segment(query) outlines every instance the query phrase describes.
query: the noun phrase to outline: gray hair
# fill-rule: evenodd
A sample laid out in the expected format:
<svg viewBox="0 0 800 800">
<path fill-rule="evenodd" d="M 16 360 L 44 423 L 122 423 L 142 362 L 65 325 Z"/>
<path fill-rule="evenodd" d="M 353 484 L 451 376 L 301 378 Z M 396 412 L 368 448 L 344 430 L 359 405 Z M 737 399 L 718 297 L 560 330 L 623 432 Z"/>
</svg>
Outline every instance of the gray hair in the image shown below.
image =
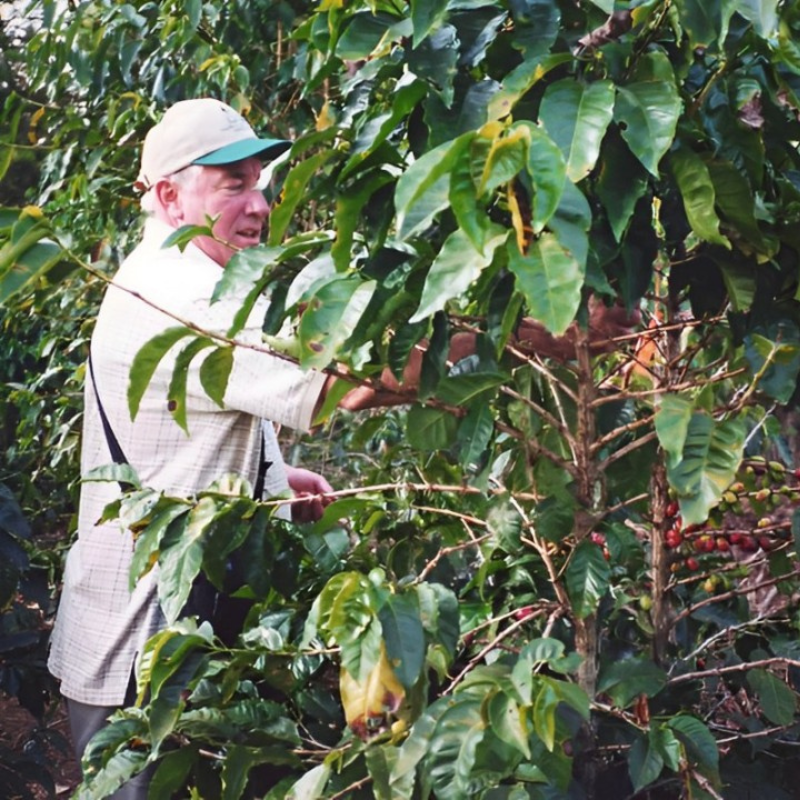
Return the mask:
<svg viewBox="0 0 800 800">
<path fill-rule="evenodd" d="M 176 172 L 164 177 L 180 187 L 185 188 L 192 186 L 203 169 L 203 165 L 192 164 Z M 156 212 L 156 199 L 154 188 L 152 187 L 142 195 L 140 202 L 142 211 L 150 217 Z"/>
</svg>

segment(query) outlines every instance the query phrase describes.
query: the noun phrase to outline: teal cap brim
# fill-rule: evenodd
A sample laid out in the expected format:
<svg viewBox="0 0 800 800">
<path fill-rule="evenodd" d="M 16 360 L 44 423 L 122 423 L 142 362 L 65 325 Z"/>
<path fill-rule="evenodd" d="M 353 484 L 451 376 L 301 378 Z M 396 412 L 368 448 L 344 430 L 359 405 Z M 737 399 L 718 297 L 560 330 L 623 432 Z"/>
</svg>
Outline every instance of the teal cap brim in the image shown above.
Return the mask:
<svg viewBox="0 0 800 800">
<path fill-rule="evenodd" d="M 255 156 L 267 157 L 274 159 L 293 145 L 289 140 L 263 139 L 245 139 L 225 146 L 194 160 L 192 164 L 209 166 L 231 164 Z"/>
</svg>

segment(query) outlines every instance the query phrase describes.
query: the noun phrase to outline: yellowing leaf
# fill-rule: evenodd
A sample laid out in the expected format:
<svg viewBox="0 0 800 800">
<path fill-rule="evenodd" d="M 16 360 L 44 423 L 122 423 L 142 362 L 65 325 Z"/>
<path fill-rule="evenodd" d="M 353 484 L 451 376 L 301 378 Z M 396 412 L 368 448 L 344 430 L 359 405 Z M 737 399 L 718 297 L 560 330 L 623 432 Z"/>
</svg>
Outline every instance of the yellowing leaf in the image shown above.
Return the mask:
<svg viewBox="0 0 800 800">
<path fill-rule="evenodd" d="M 36 144 L 37 140 L 36 128 L 40 119 L 41 119 L 45 112 L 45 107 L 41 107 L 31 116 L 29 125 L 28 136 L 29 142 L 32 144 Z"/>
<path fill-rule="evenodd" d="M 331 112 L 329 102 L 326 100 L 316 118 L 315 126 L 317 131 L 322 131 L 330 127 L 335 122 L 335 117 Z"/>
<path fill-rule="evenodd" d="M 405 691 L 396 677 L 388 659 L 384 644 L 381 643 L 380 658 L 365 680 L 359 683 L 343 666 L 340 671 L 340 693 L 348 725 L 358 737 L 365 741 L 376 734 L 389 728 L 393 721 L 393 716 L 400 707 L 405 697 Z"/>
<path fill-rule="evenodd" d="M 508 205 L 511 213 L 512 223 L 515 231 L 518 248 L 521 254 L 525 253 L 527 249 L 529 238 L 530 228 L 528 225 L 526 231 L 526 223 L 522 216 L 519 204 L 512 184 L 509 184 L 508 191 Z"/>
<path fill-rule="evenodd" d="M 27 216 L 31 217 L 35 219 L 39 219 L 43 218 L 43 213 L 40 207 L 33 205 L 28 205 L 23 208 L 20 216 Z"/>
</svg>

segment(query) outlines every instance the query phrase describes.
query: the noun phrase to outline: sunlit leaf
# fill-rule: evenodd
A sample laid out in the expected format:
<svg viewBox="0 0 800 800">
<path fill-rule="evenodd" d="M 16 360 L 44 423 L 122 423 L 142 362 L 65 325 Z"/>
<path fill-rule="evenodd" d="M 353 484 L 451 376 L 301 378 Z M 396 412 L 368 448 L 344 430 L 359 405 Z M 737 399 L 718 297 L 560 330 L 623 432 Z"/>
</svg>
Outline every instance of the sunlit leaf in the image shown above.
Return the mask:
<svg viewBox="0 0 800 800">
<path fill-rule="evenodd" d="M 693 524 L 705 522 L 711 509 L 717 505 L 723 493 L 733 481 L 742 458 L 745 439 L 745 428 L 741 421 L 733 419 L 717 422 L 710 416 L 701 412 L 694 412 L 689 422 L 681 460 L 668 466 L 668 479 L 679 495 L 684 523 Z"/>
<path fill-rule="evenodd" d="M 513 240 L 508 241 L 509 267 L 516 277 L 520 291 L 524 294 L 530 314 L 556 335 L 562 334 L 573 320 L 580 304 L 585 270 L 572 253 L 565 248 L 554 234 L 545 232 L 540 238 L 532 242 L 527 253 L 522 254 Z"/>
<path fill-rule="evenodd" d="M 446 240 L 428 273 L 418 308 L 409 321 L 413 323 L 424 319 L 443 309 L 450 300 L 459 296 L 478 278 L 482 270 L 490 264 L 494 255 L 494 249 L 499 246 L 506 235 L 506 231 L 497 227 L 491 240 L 487 245 L 484 254 L 478 251 L 462 230 L 455 230 Z"/>
<path fill-rule="evenodd" d="M 614 101 L 614 84 L 609 80 L 600 80 L 586 85 L 571 78 L 552 83 L 545 92 L 540 109 L 540 119 L 549 135 L 561 150 L 565 160 L 567 176 L 574 182 L 580 181 L 593 169 L 599 156 L 601 144 L 613 115 Z"/>
<path fill-rule="evenodd" d="M 623 137 L 636 157 L 653 176 L 659 177 L 658 165 L 661 159 L 671 146 L 682 105 L 669 59 L 664 52 L 655 51 L 645 55 L 638 62 L 632 82 L 618 87 L 614 111 L 614 119 L 620 126 Z"/>
<path fill-rule="evenodd" d="M 475 133 L 468 133 L 435 148 L 412 163 L 399 179 L 395 191 L 398 237 L 404 240 L 423 230 L 430 224 L 436 214 L 448 206 L 450 187 L 450 170 L 462 152 L 469 145 Z"/>
</svg>

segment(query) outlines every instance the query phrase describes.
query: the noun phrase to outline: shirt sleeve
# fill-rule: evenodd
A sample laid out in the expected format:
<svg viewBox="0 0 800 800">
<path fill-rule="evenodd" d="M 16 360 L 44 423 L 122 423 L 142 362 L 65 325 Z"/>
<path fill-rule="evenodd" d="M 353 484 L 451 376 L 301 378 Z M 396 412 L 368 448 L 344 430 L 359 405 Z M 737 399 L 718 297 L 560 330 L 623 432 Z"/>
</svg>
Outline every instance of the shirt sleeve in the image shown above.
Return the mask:
<svg viewBox="0 0 800 800">
<path fill-rule="evenodd" d="M 235 340 L 241 345 L 234 348 L 233 363 L 224 398 L 225 409 L 240 411 L 299 430 L 309 430 L 326 381 L 326 374 L 315 370 L 303 370 L 297 363 L 266 352 L 261 325 L 266 313 L 268 301 L 262 298 L 255 305 L 243 330 L 236 334 Z M 198 302 L 192 310 L 192 319 L 202 328 L 225 336 L 241 303 L 227 299 L 210 305 L 204 300 Z M 203 391 L 198 378 L 194 383 L 197 391 Z M 199 357 L 193 363 L 199 369 L 203 357 Z"/>
</svg>

